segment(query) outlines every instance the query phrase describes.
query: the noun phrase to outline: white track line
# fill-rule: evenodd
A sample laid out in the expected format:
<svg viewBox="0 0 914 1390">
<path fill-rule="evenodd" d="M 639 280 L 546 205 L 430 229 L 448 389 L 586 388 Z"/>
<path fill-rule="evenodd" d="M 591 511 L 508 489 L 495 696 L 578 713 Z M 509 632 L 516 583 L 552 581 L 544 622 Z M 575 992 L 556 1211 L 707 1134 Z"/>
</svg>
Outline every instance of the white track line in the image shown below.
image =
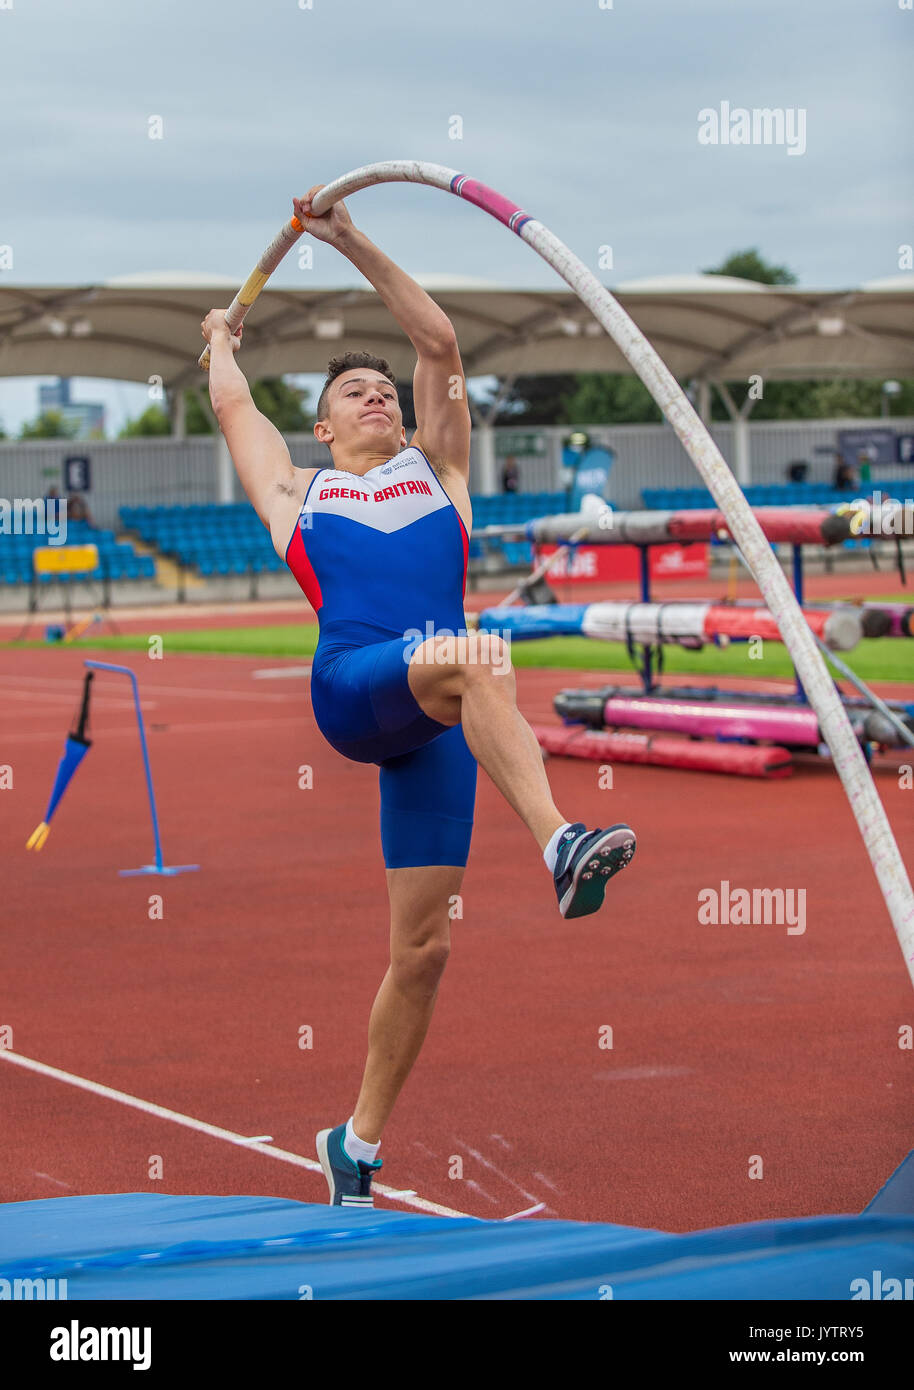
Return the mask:
<svg viewBox="0 0 914 1390">
<path fill-rule="evenodd" d="M 534 1206 L 501 1219 L 505 1222 L 514 1221 L 539 1212 L 546 1209 L 546 1204 L 541 1202 Z"/>
<path fill-rule="evenodd" d="M 300 695 L 293 693 L 281 693 L 275 694 L 245 690 L 221 690 L 187 687 L 174 687 L 166 685 L 158 685 L 150 682 L 146 689 L 154 695 L 172 695 L 185 698 L 197 698 L 209 702 L 214 700 L 239 701 L 258 704 L 300 702 Z"/>
<path fill-rule="evenodd" d="M 50 1175 L 36 1170 L 34 1175 L 40 1178 L 48 1181 L 62 1188 L 72 1191 L 72 1188 L 67 1184 L 54 1178 Z"/>
<path fill-rule="evenodd" d="M 56 689 L 64 687 L 70 690 L 77 689 L 80 683 L 80 677 L 77 673 L 67 677 L 43 677 L 35 675 L 18 675 L 3 671 L 0 675 L 0 681 L 6 684 L 14 684 L 32 686 L 49 686 Z"/>
<path fill-rule="evenodd" d="M 25 689 L 4 689 L 0 680 L 0 689 L 3 689 L 4 700 L 18 699 L 32 704 L 39 701 L 61 705 L 71 706 L 77 692 L 75 687 L 69 691 L 62 691 L 58 693 Z M 97 702 L 97 707 L 109 710 L 134 709 L 133 699 L 107 698 L 103 697 Z M 143 699 L 142 703 L 143 709 L 156 707 L 156 703 Z"/>
<path fill-rule="evenodd" d="M 230 730 L 246 730 L 263 727 L 276 728 L 283 726 L 291 726 L 303 732 L 303 713 L 282 717 L 256 718 L 179 723 L 165 722 L 163 732 L 174 733 L 220 732 Z M 132 727 L 119 730 L 106 730 L 103 737 L 107 738 L 111 734 L 132 734 L 136 736 L 135 723 Z M 150 721 L 151 732 L 159 732 L 156 721 Z"/>
<path fill-rule="evenodd" d="M 517 1183 L 482 1154 L 458 1139 L 457 1144 L 464 1149 L 478 1162 L 488 1169 L 494 1172 L 513 1187 L 532 1203 L 539 1203 L 538 1196 L 528 1191 Z M 552 1208 L 540 1203 L 539 1208 L 552 1212 Z"/>
<path fill-rule="evenodd" d="M 291 679 L 311 675 L 312 666 L 292 666 L 294 667 L 266 668 L 255 669 L 251 674 L 253 679 Z"/>
<path fill-rule="evenodd" d="M 533 1173 L 533 1177 L 548 1187 L 557 1194 L 561 1194 L 561 1190 L 543 1174 L 537 1171 Z"/>
<path fill-rule="evenodd" d="M 0 1059 L 34 1072 L 71 1085 L 99 1096 L 120 1102 L 133 1108 L 246 1149 L 318 1173 L 322 1173 L 320 1163 L 274 1146 L 252 1141 L 247 1137 L 130 1095 L 123 1092 L 50 1066 L 7 1049 L 0 1048 Z M 400 1191 L 374 1182 L 373 1190 L 379 1195 L 391 1198 L 430 1214 L 466 1219 L 467 1214 L 418 1197 L 409 1196 Z"/>
<path fill-rule="evenodd" d="M 301 730 L 301 714 L 291 714 L 287 719 L 259 719 L 201 720 L 199 724 L 167 724 L 164 730 L 171 734 L 221 733 L 229 728 L 280 728 L 284 723 Z M 39 734 L 6 734 L 11 744 L 46 744 L 51 741 L 60 742 L 66 735 L 62 727 Z M 118 738 L 136 738 L 136 719 L 121 728 L 106 728 L 103 739 Z M 157 719 L 150 719 L 147 733 L 156 734 L 160 733 Z"/>
<path fill-rule="evenodd" d="M 154 695 L 169 695 L 213 701 L 222 700 L 238 700 L 246 702 L 267 703 L 286 702 L 299 699 L 298 694 L 273 694 L 240 690 L 226 690 L 154 684 L 151 679 L 145 690 Z M 23 695 L 27 697 L 34 685 L 51 686 L 53 691 L 59 691 L 57 698 L 71 698 L 73 692 L 79 689 L 81 677 L 77 675 L 67 678 L 42 678 L 12 675 L 1 673 L 0 684 L 7 686 L 24 686 Z M 123 700 L 119 697 L 112 697 L 120 704 L 134 705 L 132 699 Z M 146 691 L 141 696 L 141 703 L 145 708 Z M 135 672 L 139 678 L 143 672 Z M 42 698 L 51 698 L 48 693 Z M 108 671 L 101 675 L 111 675 Z"/>
</svg>

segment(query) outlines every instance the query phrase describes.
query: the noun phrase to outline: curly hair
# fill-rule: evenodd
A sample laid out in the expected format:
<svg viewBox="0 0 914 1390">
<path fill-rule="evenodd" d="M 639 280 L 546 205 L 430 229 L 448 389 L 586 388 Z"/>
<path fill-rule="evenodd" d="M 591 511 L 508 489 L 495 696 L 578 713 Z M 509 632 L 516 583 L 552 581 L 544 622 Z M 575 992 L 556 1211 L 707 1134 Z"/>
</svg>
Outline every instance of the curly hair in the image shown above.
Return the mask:
<svg viewBox="0 0 914 1390">
<path fill-rule="evenodd" d="M 328 363 L 327 374 L 317 405 L 317 420 L 323 420 L 327 417 L 329 389 L 335 379 L 344 372 L 357 368 L 370 368 L 386 376 L 395 387 L 396 381 L 389 364 L 386 360 L 365 352 L 350 351 L 332 358 Z"/>
</svg>

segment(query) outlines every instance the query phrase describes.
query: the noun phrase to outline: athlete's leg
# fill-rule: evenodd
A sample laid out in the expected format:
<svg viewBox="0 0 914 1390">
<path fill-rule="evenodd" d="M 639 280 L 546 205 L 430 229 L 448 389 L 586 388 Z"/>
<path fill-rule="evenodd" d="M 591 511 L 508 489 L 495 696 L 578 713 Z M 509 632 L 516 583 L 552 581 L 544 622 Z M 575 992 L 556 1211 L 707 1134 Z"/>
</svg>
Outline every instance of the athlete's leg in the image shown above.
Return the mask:
<svg viewBox="0 0 914 1390">
<path fill-rule="evenodd" d="M 469 852 L 475 804 L 477 769 L 461 729 L 455 726 L 412 752 L 384 760 L 379 773 L 381 839 L 387 875 L 391 915 L 390 965 L 373 1006 L 369 1027 L 369 1055 L 352 1124 L 358 1138 L 375 1144 L 424 1041 L 450 947 L 450 924 Z"/>
<path fill-rule="evenodd" d="M 403 1085 L 419 1053 L 429 1027 L 440 980 L 448 958 L 450 943 L 450 907 L 461 886 L 464 869 L 458 866 L 422 866 L 387 870 L 391 915 L 391 963 L 373 1005 L 369 1023 L 369 1051 L 358 1101 L 353 1116 L 353 1130 L 365 1142 L 377 1144 Z"/>
<path fill-rule="evenodd" d="M 508 645 L 494 633 L 471 633 L 459 636 L 431 637 L 415 648 L 408 669 L 409 686 L 423 712 L 445 725 L 461 724 L 470 750 L 514 810 L 523 819 L 542 849 L 559 827 L 569 820 L 555 807 L 536 737 L 517 707 L 515 678 Z"/>
</svg>

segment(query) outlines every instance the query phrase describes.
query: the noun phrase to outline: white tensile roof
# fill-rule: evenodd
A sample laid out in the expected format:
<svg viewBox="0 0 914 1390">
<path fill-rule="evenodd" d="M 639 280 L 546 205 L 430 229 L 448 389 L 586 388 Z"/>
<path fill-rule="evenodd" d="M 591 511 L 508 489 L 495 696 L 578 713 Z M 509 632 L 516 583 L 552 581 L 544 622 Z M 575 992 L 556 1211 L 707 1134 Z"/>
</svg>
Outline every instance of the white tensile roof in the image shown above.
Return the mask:
<svg viewBox="0 0 914 1390">
<path fill-rule="evenodd" d="M 633 281 L 613 287 L 613 292 L 678 379 L 739 380 L 758 373 L 767 378 L 914 376 L 914 274 L 900 275 L 851 289 L 823 290 L 768 286 L 727 277 L 688 274 Z M 156 271 L 120 276 L 92 286 L 17 286 L 0 277 L 0 376 L 57 375 L 148 381 L 155 374 L 169 387 L 194 383 L 199 376 L 200 322 L 210 308 L 230 303 L 242 277 L 199 272 Z M 631 370 L 616 347 L 568 287 L 513 289 L 453 274 L 417 274 L 416 278 L 450 317 L 457 331 L 465 370 L 468 376 Z M 240 364 L 248 377 L 324 371 L 330 356 L 348 349 L 364 349 L 386 358 L 398 376 L 410 375 L 415 364 L 415 352 L 379 297 L 368 285 L 311 290 L 270 284 L 247 315 Z"/>
</svg>

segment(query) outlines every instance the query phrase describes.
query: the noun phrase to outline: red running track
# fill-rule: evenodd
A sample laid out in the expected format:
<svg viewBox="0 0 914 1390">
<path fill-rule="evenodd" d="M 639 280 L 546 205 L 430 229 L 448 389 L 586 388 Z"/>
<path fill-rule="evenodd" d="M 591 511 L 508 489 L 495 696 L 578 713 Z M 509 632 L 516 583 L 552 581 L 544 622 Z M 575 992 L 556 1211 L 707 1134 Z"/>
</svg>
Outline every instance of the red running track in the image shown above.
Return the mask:
<svg viewBox="0 0 914 1390">
<path fill-rule="evenodd" d="M 828 765 L 802 764 L 788 784 L 629 766 L 616 767 L 612 791 L 598 788 L 599 766 L 554 759 L 547 765 L 557 801 L 570 820 L 632 822 L 639 834 L 638 854 L 595 917 L 563 923 L 539 851 L 484 775 L 480 776 L 476 829 L 452 951 L 428 1040 L 383 1138 L 383 1182 L 471 1215 L 500 1218 L 544 1202 L 546 1216 L 678 1230 L 768 1218 L 859 1211 L 912 1145 L 911 1052 L 899 1049 L 899 1028 L 914 1021 L 914 1002 L 903 960 L 842 790 Z M 306 679 L 254 680 L 253 671 L 297 663 L 250 658 L 117 655 L 139 673 L 167 863 L 200 863 L 202 871 L 171 879 L 118 877 L 118 869 L 149 862 L 152 842 L 128 682 L 100 673 L 95 686 L 91 750 L 57 813 L 45 851 L 26 854 L 24 842 L 41 817 L 82 683 L 82 652 L 51 649 L 0 653 L 1 763 L 13 767 L 14 788 L 0 791 L 4 876 L 0 1016 L 16 1053 L 247 1136 L 271 1135 L 278 1147 L 314 1159 L 314 1131 L 350 1115 L 360 1081 L 369 1008 L 388 962 L 385 881 L 378 840 L 376 770 L 344 761 L 322 741 L 310 712 Z M 322 1175 L 187 1130 L 0 1060 L 0 1100 L 5 1118 L 0 1201 L 117 1191 L 273 1195 L 323 1203 Z M 725 880 L 734 886 L 806 889 L 806 933 L 791 936 L 784 926 L 700 926 L 697 894 Z M 605 672 L 518 671 L 519 702 L 528 719 L 550 723 L 555 689 L 610 679 Z M 914 797 L 887 763 L 875 776 L 908 866 L 914 869 Z M 163 894 L 164 919 L 149 920 L 151 893 Z M 313 767 L 313 788 L 298 789 L 301 765 Z M 298 1047 L 301 1026 L 313 1028 L 313 1048 Z M 754 1154 L 763 1158 L 763 1178 L 748 1177 Z M 599 1046 L 604 1026 L 612 1027 L 612 1050 Z"/>
</svg>

